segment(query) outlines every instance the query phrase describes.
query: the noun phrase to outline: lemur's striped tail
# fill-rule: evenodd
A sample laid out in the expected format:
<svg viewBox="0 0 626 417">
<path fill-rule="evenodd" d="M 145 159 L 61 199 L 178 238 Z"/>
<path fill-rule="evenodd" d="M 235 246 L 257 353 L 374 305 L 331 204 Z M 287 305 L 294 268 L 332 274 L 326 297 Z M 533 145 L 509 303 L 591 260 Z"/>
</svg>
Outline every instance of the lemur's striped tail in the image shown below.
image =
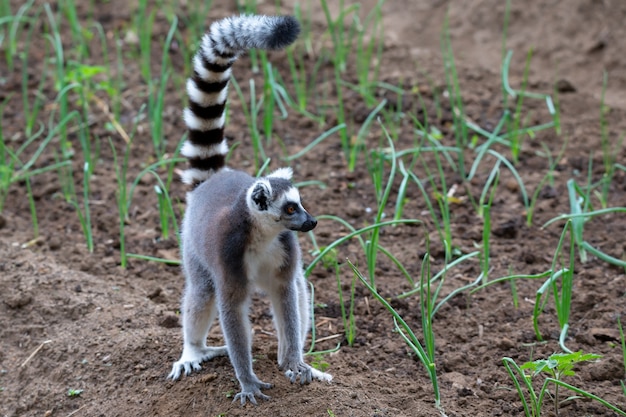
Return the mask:
<svg viewBox="0 0 626 417">
<path fill-rule="evenodd" d="M 180 153 L 189 160 L 189 167 L 182 173 L 182 181 L 195 187 L 204 181 L 213 173 L 224 167 L 228 148 L 224 135 L 225 106 L 227 98 L 227 91 L 232 65 L 241 54 L 253 48 L 276 50 L 284 48 L 294 42 L 300 31 L 300 25 L 293 16 L 271 16 L 243 15 L 228 18 L 214 22 L 207 33 L 203 37 L 198 51 L 193 60 L 194 74 L 187 82 L 187 91 L 189 99 L 189 107 L 184 110 L 184 119 L 189 131 L 189 136 Z"/>
</svg>

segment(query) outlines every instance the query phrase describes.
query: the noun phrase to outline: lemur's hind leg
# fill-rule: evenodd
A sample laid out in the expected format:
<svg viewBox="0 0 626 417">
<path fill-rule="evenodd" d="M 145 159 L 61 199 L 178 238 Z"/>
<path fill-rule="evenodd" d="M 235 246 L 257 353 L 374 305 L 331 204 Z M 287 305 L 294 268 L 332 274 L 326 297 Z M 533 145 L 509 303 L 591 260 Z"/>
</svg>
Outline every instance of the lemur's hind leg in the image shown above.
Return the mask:
<svg viewBox="0 0 626 417">
<path fill-rule="evenodd" d="M 224 356 L 228 354 L 226 346 L 212 347 L 206 346 L 206 339 L 210 328 L 215 319 L 217 312 L 215 289 L 209 273 L 197 262 L 186 260 L 185 265 L 185 270 L 187 277 L 187 283 L 182 302 L 182 315 L 184 346 L 181 358 L 173 364 L 172 370 L 168 377 L 177 380 L 183 371 L 188 376 L 192 370 L 201 370 L 200 363 L 214 358 L 218 356 Z"/>
</svg>

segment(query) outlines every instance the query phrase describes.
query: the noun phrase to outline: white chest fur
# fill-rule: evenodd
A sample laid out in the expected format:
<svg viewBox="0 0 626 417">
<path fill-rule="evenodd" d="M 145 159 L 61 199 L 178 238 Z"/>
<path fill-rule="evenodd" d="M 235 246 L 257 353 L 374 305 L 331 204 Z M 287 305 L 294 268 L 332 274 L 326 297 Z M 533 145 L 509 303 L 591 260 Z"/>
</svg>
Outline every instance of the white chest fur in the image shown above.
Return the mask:
<svg viewBox="0 0 626 417">
<path fill-rule="evenodd" d="M 284 265 L 286 254 L 282 245 L 277 238 L 275 238 L 263 245 L 255 245 L 256 247 L 248 249 L 244 256 L 245 267 L 249 279 L 259 286 L 266 287 L 271 284 L 280 268 Z"/>
</svg>

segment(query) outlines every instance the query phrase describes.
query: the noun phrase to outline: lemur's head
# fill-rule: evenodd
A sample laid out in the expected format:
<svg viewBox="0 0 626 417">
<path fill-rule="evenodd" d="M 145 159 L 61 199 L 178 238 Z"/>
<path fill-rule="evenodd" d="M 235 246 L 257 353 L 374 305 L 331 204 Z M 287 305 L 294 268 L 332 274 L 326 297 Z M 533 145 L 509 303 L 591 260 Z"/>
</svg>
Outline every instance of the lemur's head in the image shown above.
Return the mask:
<svg viewBox="0 0 626 417">
<path fill-rule="evenodd" d="M 291 168 L 281 168 L 266 177 L 257 179 L 247 192 L 247 203 L 257 221 L 261 221 L 271 228 L 276 227 L 296 231 L 307 232 L 315 228 L 317 220 L 306 211 L 302 205 L 299 190 L 291 183 L 292 172 Z"/>
</svg>

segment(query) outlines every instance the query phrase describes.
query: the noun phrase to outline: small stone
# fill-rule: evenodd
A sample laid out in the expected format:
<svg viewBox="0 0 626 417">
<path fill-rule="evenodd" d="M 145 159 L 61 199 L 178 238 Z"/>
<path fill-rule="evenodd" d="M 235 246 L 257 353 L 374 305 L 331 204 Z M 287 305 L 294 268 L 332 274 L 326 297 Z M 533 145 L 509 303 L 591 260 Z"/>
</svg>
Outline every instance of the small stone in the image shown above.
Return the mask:
<svg viewBox="0 0 626 417">
<path fill-rule="evenodd" d="M 90 257 L 85 257 L 81 262 L 80 266 L 80 270 L 84 272 L 88 272 L 92 270 L 95 267 L 96 261 Z"/>
<path fill-rule="evenodd" d="M 492 230 L 493 235 L 503 238 L 510 239 L 515 239 L 517 236 L 518 226 L 517 221 L 513 220 L 509 220 L 505 222 L 500 224 Z"/>
<path fill-rule="evenodd" d="M 511 178 L 506 181 L 505 184 L 506 187 L 510 192 L 515 193 L 519 192 L 520 188 L 519 189 L 519 184 L 515 179 Z"/>
<path fill-rule="evenodd" d="M 464 397 L 471 396 L 475 395 L 473 391 L 469 388 L 465 387 L 454 387 L 457 388 L 457 393 L 460 397 Z"/>
<path fill-rule="evenodd" d="M 527 264 L 534 264 L 537 260 L 537 259 L 534 253 L 532 252 L 524 251 L 522 254 L 522 260 Z"/>
<path fill-rule="evenodd" d="M 559 79 L 556 83 L 555 88 L 556 86 L 557 91 L 563 93 L 572 93 L 577 91 L 576 89 L 570 81 L 565 79 Z"/>
<path fill-rule="evenodd" d="M 390 341 L 390 342 L 385 343 L 382 347 L 383 351 L 386 353 L 393 353 L 398 351 L 396 343 Z"/>
<path fill-rule="evenodd" d="M 153 290 L 148 293 L 147 297 L 152 300 L 153 299 L 157 298 L 162 292 L 162 288 L 160 287 L 155 287 Z"/>
<path fill-rule="evenodd" d="M 505 337 L 504 337 L 498 341 L 497 346 L 502 349 L 504 350 L 508 350 L 513 348 L 515 347 L 515 343 L 511 340 Z"/>
<path fill-rule="evenodd" d="M 467 359 L 465 355 L 458 353 L 449 353 L 443 357 L 442 362 L 443 360 L 443 370 L 447 372 L 451 372 L 461 368 L 467 363 L 466 359 Z"/>
<path fill-rule="evenodd" d="M 541 199 L 553 199 L 557 197 L 558 195 L 557 191 L 553 186 L 544 186 L 539 193 L 538 197 Z"/>
<path fill-rule="evenodd" d="M 33 298 L 30 294 L 22 292 L 18 292 L 20 293 L 13 294 L 8 297 L 4 299 L 4 303 L 11 309 L 18 309 L 24 307 L 32 302 Z"/>
<path fill-rule="evenodd" d="M 346 214 L 350 217 L 354 218 L 358 218 L 362 216 L 365 212 L 365 211 L 361 204 L 360 204 L 356 202 L 349 202 L 347 205 L 346 210 Z"/>
<path fill-rule="evenodd" d="M 602 328 L 593 328 L 588 331 L 594 338 L 600 341 L 606 342 L 611 341 L 616 342 L 620 341 L 620 335 L 618 329 Z"/>
<path fill-rule="evenodd" d="M 62 242 L 60 238 L 56 236 L 52 236 L 49 240 L 48 238 L 48 246 L 50 250 L 55 251 L 59 250 L 61 248 L 62 244 Z"/>
<path fill-rule="evenodd" d="M 153 176 L 151 175 L 144 175 L 139 179 L 139 183 L 143 185 L 148 186 L 153 185 L 153 184 L 155 180 Z"/>
<path fill-rule="evenodd" d="M 207 383 L 215 380 L 219 376 L 215 373 L 211 373 L 207 374 L 202 376 L 203 377 L 198 378 L 198 382 L 203 383 Z"/>
<path fill-rule="evenodd" d="M 160 326 L 166 328 L 173 328 L 180 327 L 179 319 L 177 315 L 169 314 L 164 317 L 159 323 Z"/>
<path fill-rule="evenodd" d="M 591 335 L 586 332 L 581 332 L 577 334 L 574 337 L 577 343 L 581 344 L 585 344 L 591 346 L 595 345 L 596 341 Z"/>
<path fill-rule="evenodd" d="M 590 364 L 588 365 L 588 369 L 592 379 L 598 381 L 607 381 L 612 380 L 616 381 L 622 379 L 624 376 L 624 369 L 623 364 L 619 361 L 612 358 L 606 358 Z"/>
</svg>

